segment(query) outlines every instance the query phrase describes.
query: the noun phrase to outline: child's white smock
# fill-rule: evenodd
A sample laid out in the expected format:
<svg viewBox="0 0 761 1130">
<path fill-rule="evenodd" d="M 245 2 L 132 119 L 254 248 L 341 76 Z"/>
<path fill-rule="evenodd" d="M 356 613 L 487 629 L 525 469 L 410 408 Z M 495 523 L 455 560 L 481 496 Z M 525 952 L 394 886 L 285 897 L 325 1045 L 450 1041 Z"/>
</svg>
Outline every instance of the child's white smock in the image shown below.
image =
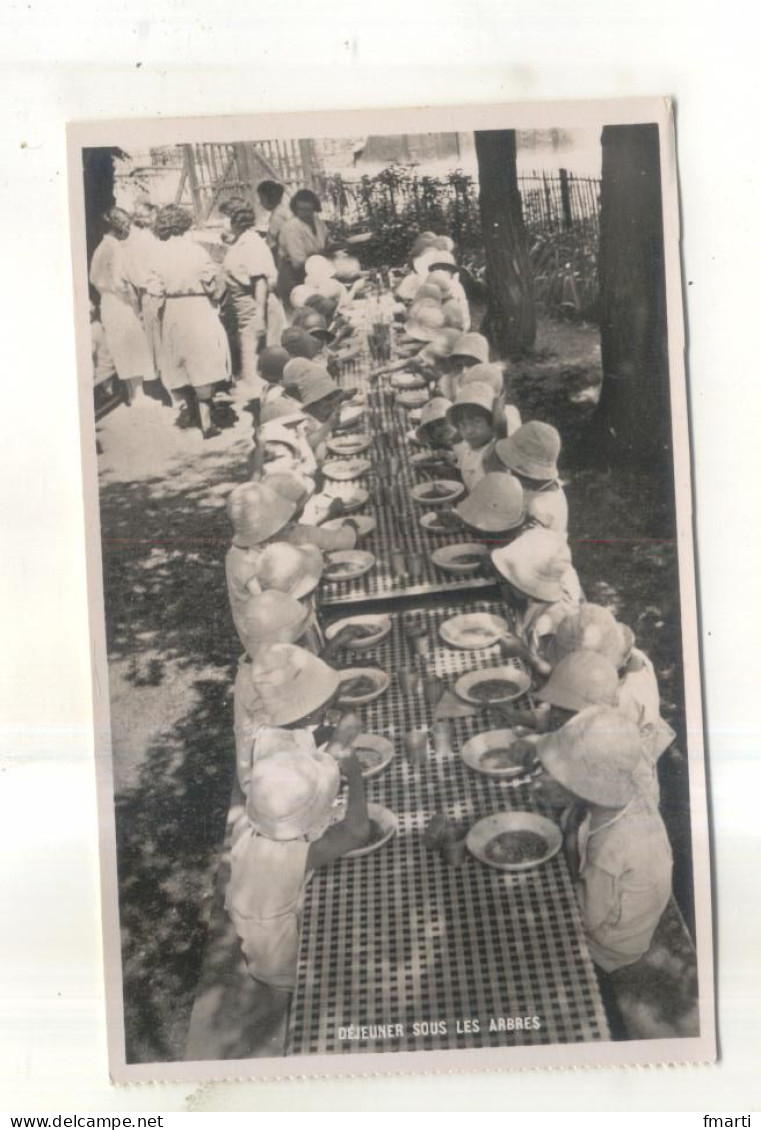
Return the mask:
<svg viewBox="0 0 761 1130">
<path fill-rule="evenodd" d="M 524 500 L 526 507 L 527 521 L 531 524 L 551 530 L 562 535 L 567 534 L 568 522 L 568 504 L 564 490 L 557 484 L 553 484 L 538 491 L 524 490 Z"/>
<path fill-rule="evenodd" d="M 225 905 L 237 932 L 250 974 L 255 978 L 277 989 L 292 991 L 295 983 L 298 954 L 300 921 L 307 875 L 306 866 L 310 843 L 305 839 L 276 841 L 257 834 L 245 818 L 234 831 L 231 858 L 231 876 L 226 889 Z"/>
<path fill-rule="evenodd" d="M 251 662 L 244 656 L 239 663 L 234 686 L 234 731 L 238 780 L 243 793 L 247 792 L 254 760 L 273 752 L 296 748 L 308 754 L 315 754 L 316 748 L 311 728 L 301 728 L 290 730 L 271 725 L 268 718 L 262 713 L 251 678 Z"/>
<path fill-rule="evenodd" d="M 454 445 L 453 450 L 457 459 L 457 465 L 466 489 L 470 493 L 478 482 L 485 478 L 484 455 L 489 449 L 488 445 L 478 449 L 473 448 L 465 442 L 461 442 Z"/>
<path fill-rule="evenodd" d="M 634 648 L 619 687 L 619 709 L 639 726 L 647 754 L 654 765 L 676 737 L 675 731 L 660 715 L 660 696 L 657 678 L 652 662 L 645 653 Z"/>
<path fill-rule="evenodd" d="M 531 651 L 547 659 L 545 652 L 547 644 L 564 618 L 571 613 L 577 610 L 584 597 L 576 570 L 571 567 L 565 573 L 561 582 L 562 595 L 559 600 L 552 602 L 529 599 L 524 610 L 516 616 L 515 629 L 518 636 Z"/>
<path fill-rule="evenodd" d="M 225 573 L 232 618 L 242 644 L 246 646 L 245 632 L 243 630 L 243 615 L 250 597 L 259 594 L 262 590 L 256 578 L 257 566 L 263 550 L 264 546 L 240 547 L 233 544 L 226 554 L 225 563 Z"/>
<path fill-rule="evenodd" d="M 589 815 L 579 828 L 580 871 L 578 893 L 591 956 L 597 965 L 608 972 L 633 963 L 646 953 L 671 895 L 673 858 L 666 829 L 656 808 L 644 798 L 636 797 L 634 801 L 606 824 L 591 830 Z"/>
</svg>

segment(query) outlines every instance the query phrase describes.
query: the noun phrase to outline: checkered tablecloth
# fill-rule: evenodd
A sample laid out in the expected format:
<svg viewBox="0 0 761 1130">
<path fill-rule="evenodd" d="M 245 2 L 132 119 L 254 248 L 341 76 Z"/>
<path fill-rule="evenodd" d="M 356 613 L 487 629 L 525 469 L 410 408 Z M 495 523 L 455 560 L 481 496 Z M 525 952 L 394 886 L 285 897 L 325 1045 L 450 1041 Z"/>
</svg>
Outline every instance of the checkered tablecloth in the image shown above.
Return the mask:
<svg viewBox="0 0 761 1130">
<path fill-rule="evenodd" d="M 411 487 L 423 481 L 409 459 L 416 449 L 406 436 L 412 425 L 405 409 L 383 392 L 389 388 L 389 377 L 374 383 L 369 380 L 369 358 L 366 354 L 345 367 L 338 381 L 343 387 L 356 388 L 365 396 L 365 415 L 356 430 L 372 437 L 371 447 L 360 455 L 372 464 L 366 475 L 350 483 L 327 483 L 326 492 L 341 497 L 348 497 L 357 485 L 368 491 L 369 498 L 361 513 L 372 516 L 376 523 L 375 531 L 360 541 L 358 547 L 374 554 L 376 563 L 370 572 L 355 580 L 322 583 L 319 600 L 325 606 L 402 597 L 418 597 L 439 593 L 461 593 L 485 588 L 495 582 L 489 561 L 474 573 L 458 576 L 443 572 L 431 559 L 433 551 L 441 546 L 475 540 L 465 531 L 448 535 L 431 534 L 420 525 L 420 519 L 431 507 L 412 500 Z M 399 574 L 392 567 L 392 552 L 399 550 L 417 562 L 417 570 Z"/>
<path fill-rule="evenodd" d="M 292 1005 L 288 1045 L 289 1054 L 346 1053 L 566 1043 L 609 1039 L 607 1023 L 591 959 L 587 950 L 572 883 L 562 854 L 529 872 L 506 874 L 485 866 L 469 856 L 459 869 L 449 866 L 423 843 L 422 832 L 434 813 L 443 813 L 466 829 L 483 816 L 506 809 L 536 810 L 526 777 L 501 782 L 468 769 L 457 753 L 473 734 L 505 725 L 491 710 L 452 722 L 452 754 L 431 754 L 427 767 L 412 768 L 404 755 L 404 735 L 409 728 L 429 725 L 433 713 L 422 694 L 403 699 L 394 673 L 413 664 L 400 613 L 394 613 L 392 634 L 372 652 L 346 653 L 345 665 L 379 666 L 392 675 L 391 687 L 380 699 L 359 709 L 366 731 L 386 735 L 395 743 L 395 759 L 382 774 L 368 782 L 368 799 L 389 807 L 399 819 L 398 836 L 366 858 L 342 860 L 314 876 L 306 890 L 297 983 Z M 505 609 L 494 604 L 472 602 L 415 612 L 437 642 L 425 665 L 448 682 L 464 671 L 500 663 L 498 648 L 457 652 L 439 640 L 438 625 L 452 614 L 482 610 L 505 616 Z M 363 1028 L 376 1028 L 375 1037 L 349 1038 Z"/>
</svg>

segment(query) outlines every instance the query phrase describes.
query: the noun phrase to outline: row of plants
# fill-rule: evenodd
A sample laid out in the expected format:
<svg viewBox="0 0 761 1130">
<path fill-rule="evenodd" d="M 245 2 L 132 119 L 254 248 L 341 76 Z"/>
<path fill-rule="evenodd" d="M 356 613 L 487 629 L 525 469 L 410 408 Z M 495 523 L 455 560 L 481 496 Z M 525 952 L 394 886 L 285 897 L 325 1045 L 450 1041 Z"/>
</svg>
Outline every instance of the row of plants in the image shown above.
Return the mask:
<svg viewBox="0 0 761 1130">
<path fill-rule="evenodd" d="M 343 239 L 361 232 L 371 232 L 374 238 L 362 248 L 363 264 L 370 269 L 405 265 L 414 237 L 427 230 L 449 235 L 456 243 L 458 259 L 476 280 L 484 281 L 484 251 L 477 187 L 474 178 L 458 170 L 439 177 L 420 175 L 407 166 L 390 166 L 377 174 L 349 182 L 339 175 L 326 176 L 321 192 L 325 216 L 334 239 Z M 597 260 L 598 227 L 596 214 L 581 218 L 565 231 L 560 221 L 528 206 L 525 215 L 537 304 L 541 311 L 553 316 L 589 321 L 596 320 L 598 299 Z"/>
</svg>

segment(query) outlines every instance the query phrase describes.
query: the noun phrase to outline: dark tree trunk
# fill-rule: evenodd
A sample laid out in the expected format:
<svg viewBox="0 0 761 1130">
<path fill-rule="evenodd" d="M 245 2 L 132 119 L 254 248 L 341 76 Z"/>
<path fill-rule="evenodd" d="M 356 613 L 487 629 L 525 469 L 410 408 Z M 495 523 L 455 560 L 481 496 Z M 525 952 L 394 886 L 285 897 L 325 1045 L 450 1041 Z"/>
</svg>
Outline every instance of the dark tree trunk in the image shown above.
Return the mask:
<svg viewBox="0 0 761 1130">
<path fill-rule="evenodd" d="M 103 217 L 104 213 L 115 204 L 114 189 L 114 158 L 123 154 L 121 149 L 110 147 L 83 149 L 83 171 L 87 252 L 89 261 L 105 233 L 106 227 Z"/>
<path fill-rule="evenodd" d="M 664 260 L 658 127 L 654 125 L 605 126 L 602 133 L 602 169 L 599 264 L 603 382 L 600 400 L 591 425 L 589 453 L 612 465 L 631 464 L 658 468 L 670 463 L 671 433 Z"/>
<path fill-rule="evenodd" d="M 514 130 L 476 131 L 475 140 L 479 172 L 479 200 L 486 257 L 486 279 L 488 290 L 488 306 L 482 329 L 499 357 L 520 358 L 533 346 L 536 334 L 533 278 L 528 254 L 516 168 L 516 134 Z"/>
</svg>

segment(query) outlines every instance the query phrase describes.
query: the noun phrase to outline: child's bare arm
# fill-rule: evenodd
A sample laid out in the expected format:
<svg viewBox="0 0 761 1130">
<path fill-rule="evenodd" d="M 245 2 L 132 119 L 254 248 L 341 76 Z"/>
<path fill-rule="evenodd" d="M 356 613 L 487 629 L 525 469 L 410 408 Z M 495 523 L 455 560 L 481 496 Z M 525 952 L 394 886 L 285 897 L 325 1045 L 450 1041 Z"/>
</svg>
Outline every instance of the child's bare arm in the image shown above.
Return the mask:
<svg viewBox="0 0 761 1130">
<path fill-rule="evenodd" d="M 517 658 L 525 662 L 540 675 L 547 676 L 551 673 L 552 666 L 514 636 L 499 641 L 501 651 L 504 658 Z"/>
<path fill-rule="evenodd" d="M 328 865 L 348 852 L 364 845 L 369 837 L 370 829 L 364 785 L 359 761 L 353 755 L 342 759 L 341 768 L 348 781 L 348 794 L 345 818 L 338 824 L 329 829 L 320 839 L 311 844 L 307 859 L 307 869 L 312 870 Z"/>
</svg>

